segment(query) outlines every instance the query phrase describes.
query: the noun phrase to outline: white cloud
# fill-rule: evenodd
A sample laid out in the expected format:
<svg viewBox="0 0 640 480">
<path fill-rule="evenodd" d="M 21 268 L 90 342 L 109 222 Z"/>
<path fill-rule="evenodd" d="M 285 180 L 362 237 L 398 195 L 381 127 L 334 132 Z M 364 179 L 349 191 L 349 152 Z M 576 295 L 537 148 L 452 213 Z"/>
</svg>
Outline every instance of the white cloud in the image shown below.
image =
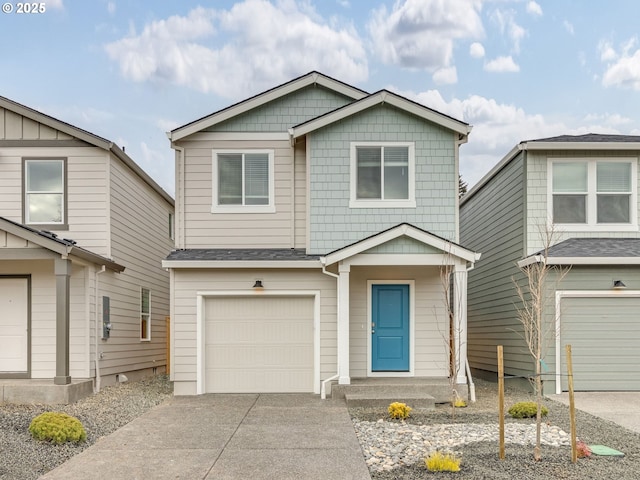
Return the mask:
<svg viewBox="0 0 640 480">
<path fill-rule="evenodd" d="M 438 69 L 432 76 L 434 83 L 438 85 L 453 84 L 457 83 L 457 71 L 455 66 Z"/>
<path fill-rule="evenodd" d="M 204 92 L 212 92 L 228 98 L 245 98 L 251 94 L 285 81 L 312 70 L 319 70 L 348 82 L 358 82 L 367 78 L 368 72 L 366 53 L 362 42 L 353 26 L 332 27 L 322 22 L 309 3 L 284 0 L 277 5 L 265 0 L 246 0 L 227 10 L 215 10 L 198 7 L 185 16 L 174 16 L 147 24 L 139 35 L 133 30 L 127 37 L 104 46 L 111 59 L 119 64 L 120 70 L 125 77 L 138 82 L 148 81 L 182 85 Z M 229 40 L 224 45 L 216 45 L 218 30 Z"/>
<path fill-rule="evenodd" d="M 518 24 L 515 20 L 516 13 L 515 10 L 503 10 L 497 9 L 492 13 L 491 18 L 498 26 L 502 34 L 506 35 L 513 44 L 513 51 L 517 53 L 520 51 L 520 43 L 527 33 L 525 29 Z"/>
<path fill-rule="evenodd" d="M 563 23 L 564 28 L 566 29 L 569 34 L 574 35 L 574 28 L 573 24 L 566 20 L 564 20 Z"/>
<path fill-rule="evenodd" d="M 598 47 L 601 60 L 606 63 L 606 68 L 602 78 L 602 84 L 606 87 L 615 87 L 630 88 L 640 92 L 640 49 L 636 49 L 637 38 L 633 37 L 622 44 L 619 51 L 616 51 L 609 41 L 601 41 Z"/>
<path fill-rule="evenodd" d="M 593 124 L 594 122 L 598 125 L 603 126 L 616 127 L 626 125 L 632 122 L 632 119 L 628 118 L 616 113 L 613 114 L 607 113 L 603 114 L 589 114 L 584 117 L 583 122 L 585 124 Z"/>
<path fill-rule="evenodd" d="M 107 3 L 107 10 L 110 15 L 113 15 L 116 11 L 116 6 L 115 2 L 111 2 L 111 1 Z"/>
<path fill-rule="evenodd" d="M 60 10 L 64 9 L 63 0 L 47 0 L 46 4 L 46 8 L 49 9 L 56 9 Z"/>
<path fill-rule="evenodd" d="M 526 9 L 527 13 L 528 13 L 534 16 L 542 16 L 543 12 L 541 6 L 536 2 L 532 0 L 527 3 Z"/>
<path fill-rule="evenodd" d="M 471 57 L 476 58 L 483 58 L 485 55 L 485 50 L 482 44 L 478 42 L 473 42 L 470 46 L 469 52 Z"/>
<path fill-rule="evenodd" d="M 452 65 L 454 44 L 457 40 L 482 38 L 484 32 L 480 16 L 481 0 L 458 0 L 454 2 L 446 2 L 439 0 L 407 0 L 395 2 L 391 12 L 384 6 L 374 11 L 368 27 L 375 53 L 384 63 L 398 65 L 407 68 L 435 71 Z"/>
<path fill-rule="evenodd" d="M 486 63 L 484 67 L 485 71 L 496 73 L 514 73 L 520 71 L 520 67 L 516 64 L 511 56 L 500 56 Z"/>
</svg>

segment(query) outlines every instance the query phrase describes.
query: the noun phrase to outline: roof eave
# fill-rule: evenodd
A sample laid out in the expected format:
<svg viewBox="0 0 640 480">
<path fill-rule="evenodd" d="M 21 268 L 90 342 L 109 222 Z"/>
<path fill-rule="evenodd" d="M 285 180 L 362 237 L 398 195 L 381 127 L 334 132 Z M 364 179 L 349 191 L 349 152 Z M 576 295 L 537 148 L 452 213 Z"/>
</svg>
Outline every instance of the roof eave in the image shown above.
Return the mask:
<svg viewBox="0 0 640 480">
<path fill-rule="evenodd" d="M 619 151 L 630 150 L 640 150 L 640 142 L 556 142 L 534 141 L 528 141 L 520 144 L 522 150 L 600 150 L 615 150 Z"/>
<path fill-rule="evenodd" d="M 181 269 L 229 269 L 248 268 L 252 269 L 261 268 L 301 268 L 310 269 L 323 267 L 319 259 L 317 260 L 266 260 L 244 261 L 222 260 L 224 261 L 214 260 L 162 260 L 162 268 Z"/>
</svg>

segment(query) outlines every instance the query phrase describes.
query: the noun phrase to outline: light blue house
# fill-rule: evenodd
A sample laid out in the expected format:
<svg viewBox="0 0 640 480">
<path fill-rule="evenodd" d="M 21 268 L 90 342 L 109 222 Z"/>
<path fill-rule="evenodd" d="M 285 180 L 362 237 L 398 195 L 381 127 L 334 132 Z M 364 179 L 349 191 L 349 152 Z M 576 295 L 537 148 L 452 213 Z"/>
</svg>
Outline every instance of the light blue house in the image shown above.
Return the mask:
<svg viewBox="0 0 640 480">
<path fill-rule="evenodd" d="M 523 337 L 517 310 L 520 304 L 513 279 L 523 283 L 521 268 L 540 262 L 570 270 L 559 283 L 553 274 L 547 283 L 548 294 L 544 306 L 546 347 L 543 368 L 546 393 L 559 393 L 567 388 L 565 345 L 571 345 L 574 371 L 574 385 L 577 390 L 640 390 L 640 246 L 638 180 L 638 159 L 640 155 L 640 136 L 587 134 L 575 136 L 568 135 L 522 142 L 514 147 L 486 176 L 463 197 L 461 204 L 461 242 L 483 252 L 483 260 L 469 276 L 468 313 L 468 353 L 471 366 L 478 372 L 495 377 L 497 370 L 496 345 L 504 345 L 505 374 L 525 378 L 536 370 Z M 542 232 L 556 232 L 545 259 Z"/>
<path fill-rule="evenodd" d="M 480 256 L 458 244 L 458 152 L 471 130 L 469 125 L 385 90 L 371 94 L 316 72 L 310 73 L 169 132 L 176 158 L 176 249 L 163 263 L 171 275 L 171 373 L 177 395 L 216 392 L 325 392 L 332 384 L 405 379 L 446 380 L 453 374 L 461 392 L 466 392 L 466 304 L 467 272 Z M 450 273 L 453 280 L 455 311 L 451 316 L 447 307 Z"/>
</svg>

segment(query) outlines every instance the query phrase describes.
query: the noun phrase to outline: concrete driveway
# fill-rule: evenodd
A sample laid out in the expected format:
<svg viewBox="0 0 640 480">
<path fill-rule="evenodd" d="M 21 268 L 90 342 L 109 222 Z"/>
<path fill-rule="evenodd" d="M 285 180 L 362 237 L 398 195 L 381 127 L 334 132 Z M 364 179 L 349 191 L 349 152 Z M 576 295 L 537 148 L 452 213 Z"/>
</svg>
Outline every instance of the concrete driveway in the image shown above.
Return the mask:
<svg viewBox="0 0 640 480">
<path fill-rule="evenodd" d="M 640 392 L 574 392 L 575 408 L 584 411 L 598 417 L 608 420 L 640 434 L 640 397 Z M 569 405 L 569 398 L 568 393 L 563 393 L 558 395 L 548 395 L 549 398 L 560 402 Z"/>
<path fill-rule="evenodd" d="M 41 478 L 48 480 L 79 478 L 87 480 L 150 479 L 285 479 L 371 479 L 344 401 L 321 400 L 315 395 L 282 394 L 210 395 L 189 397 L 174 397 L 106 437 Z"/>
</svg>

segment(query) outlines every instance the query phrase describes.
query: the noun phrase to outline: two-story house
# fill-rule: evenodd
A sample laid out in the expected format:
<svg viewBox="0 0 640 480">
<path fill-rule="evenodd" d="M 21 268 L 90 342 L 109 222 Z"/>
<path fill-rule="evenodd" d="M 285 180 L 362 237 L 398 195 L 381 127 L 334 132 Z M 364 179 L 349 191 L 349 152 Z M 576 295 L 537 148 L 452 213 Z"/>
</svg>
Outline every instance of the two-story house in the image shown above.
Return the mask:
<svg viewBox="0 0 640 480">
<path fill-rule="evenodd" d="M 176 248 L 162 264 L 171 271 L 171 373 L 176 395 L 212 392 L 322 392 L 334 382 L 345 385 L 356 379 L 413 377 L 447 379 L 453 370 L 462 392 L 466 392 L 466 318 L 465 307 L 467 272 L 480 256 L 458 244 L 458 151 L 471 129 L 469 125 L 385 90 L 371 94 L 319 73 L 310 73 L 171 131 L 169 137 L 176 156 Z M 452 273 L 458 306 L 450 321 L 446 298 L 450 278 L 442 273 Z M 456 344 L 454 369 L 450 371 L 449 346 Z"/>
<path fill-rule="evenodd" d="M 166 363 L 166 318 L 169 312 L 169 278 L 160 261 L 172 250 L 174 203 L 172 198 L 121 149 L 110 141 L 0 96 L 0 401 L 17 402 L 23 401 L 55 403 L 72 401 L 116 380 L 116 375 L 126 374 L 132 379 L 143 374 L 164 370 Z"/>
<path fill-rule="evenodd" d="M 546 283 L 547 295 L 543 303 L 545 356 L 541 365 L 546 393 L 559 393 L 567 388 L 565 345 L 571 345 L 575 388 L 579 390 L 640 390 L 640 321 L 640 240 L 638 204 L 638 159 L 640 155 L 640 136 L 587 134 L 575 136 L 568 135 L 520 142 L 461 200 L 461 241 L 483 252 L 483 260 L 469 276 L 468 311 L 468 353 L 471 367 L 495 377 L 497 370 L 496 345 L 504 345 L 505 374 L 525 378 L 535 371 L 533 358 L 529 353 L 518 316 L 521 305 L 513 280 L 526 284 L 521 269 L 539 261 L 567 273 L 561 281 L 553 270 Z M 545 242 L 544 236 L 553 232 L 552 242 Z M 544 258 L 545 243 L 550 247 Z"/>
</svg>

